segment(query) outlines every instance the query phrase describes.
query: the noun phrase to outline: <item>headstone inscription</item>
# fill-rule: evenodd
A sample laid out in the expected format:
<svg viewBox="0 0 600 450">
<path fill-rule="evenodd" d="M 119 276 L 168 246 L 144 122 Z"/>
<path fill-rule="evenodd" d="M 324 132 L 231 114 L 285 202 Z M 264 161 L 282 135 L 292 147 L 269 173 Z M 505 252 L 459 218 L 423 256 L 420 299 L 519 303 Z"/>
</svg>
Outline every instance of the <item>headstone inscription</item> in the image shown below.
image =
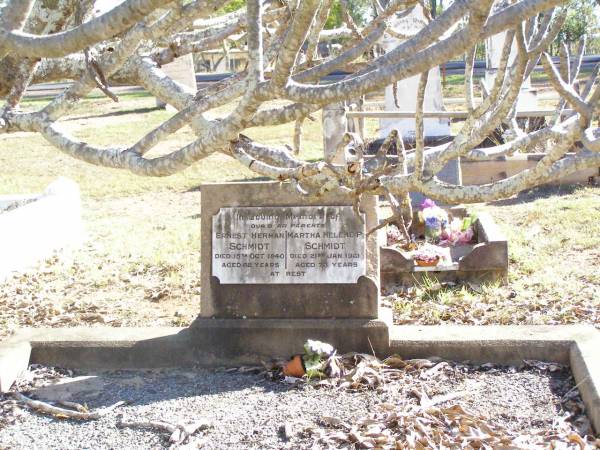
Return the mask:
<svg viewBox="0 0 600 450">
<path fill-rule="evenodd" d="M 306 207 L 250 207 L 222 208 L 213 218 L 212 246 L 213 250 L 212 273 L 223 284 L 245 283 L 250 284 L 270 283 L 285 284 L 312 283 L 356 283 L 359 277 L 366 275 L 365 258 L 365 229 L 364 218 L 358 217 L 350 206 L 310 206 Z"/>
<path fill-rule="evenodd" d="M 341 193 L 327 193 L 318 197 L 301 196 L 290 184 L 270 182 L 203 184 L 201 191 L 201 282 L 202 290 L 200 315 L 191 328 L 204 354 L 207 348 L 214 348 L 215 360 L 241 363 L 256 362 L 256 354 L 264 357 L 289 355 L 301 350 L 306 339 L 325 340 L 340 349 L 368 351 L 386 348 L 389 343 L 388 325 L 392 315 L 379 306 L 379 249 L 383 236 L 378 232 L 367 234 L 377 223 L 377 199 L 372 195 L 361 200 L 359 214 L 354 211 L 352 198 Z"/>
</svg>

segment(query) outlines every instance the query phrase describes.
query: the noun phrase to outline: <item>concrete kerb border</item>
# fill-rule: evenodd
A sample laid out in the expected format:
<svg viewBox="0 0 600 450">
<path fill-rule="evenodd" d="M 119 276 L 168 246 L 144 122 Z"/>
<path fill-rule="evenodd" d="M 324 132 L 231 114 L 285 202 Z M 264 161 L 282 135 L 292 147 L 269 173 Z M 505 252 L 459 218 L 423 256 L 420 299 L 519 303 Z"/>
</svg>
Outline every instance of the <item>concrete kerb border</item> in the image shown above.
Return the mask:
<svg viewBox="0 0 600 450">
<path fill-rule="evenodd" d="M 468 326 L 458 325 L 426 326 L 410 325 L 390 327 L 389 354 L 398 354 L 405 358 L 422 358 L 435 356 L 450 360 L 480 363 L 517 364 L 527 359 L 556 362 L 570 365 L 578 389 L 586 406 L 587 413 L 596 431 L 600 431 L 600 331 L 589 325 L 529 326 Z M 166 327 L 131 328 L 98 327 L 94 328 L 40 328 L 22 329 L 9 339 L 0 343 L 0 384 L 5 390 L 30 363 L 35 363 L 91 370 L 130 369 L 202 365 L 202 352 L 198 350 L 198 343 L 192 346 L 190 329 Z"/>
</svg>

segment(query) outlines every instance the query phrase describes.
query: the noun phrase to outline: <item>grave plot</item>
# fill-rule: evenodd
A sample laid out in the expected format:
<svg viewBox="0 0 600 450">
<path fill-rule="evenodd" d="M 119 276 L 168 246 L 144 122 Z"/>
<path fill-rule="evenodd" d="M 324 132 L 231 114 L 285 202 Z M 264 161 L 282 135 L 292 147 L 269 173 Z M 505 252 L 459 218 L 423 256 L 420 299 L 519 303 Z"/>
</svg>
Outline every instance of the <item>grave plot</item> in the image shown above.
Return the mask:
<svg viewBox="0 0 600 450">
<path fill-rule="evenodd" d="M 0 397 L 0 442 L 11 448 L 52 448 L 73 449 L 86 448 L 93 440 L 95 448 L 261 448 L 397 448 L 401 445 L 413 449 L 417 441 L 426 448 L 460 448 L 464 442 L 471 442 L 473 447 L 547 448 L 552 445 L 567 449 L 594 447 L 595 439 L 570 370 L 561 364 L 530 361 L 513 366 L 464 364 L 432 359 L 404 360 L 396 356 L 380 361 L 369 355 L 343 355 L 341 360 L 347 372 L 339 378 L 288 381 L 262 366 L 223 370 L 182 368 L 148 371 L 75 371 L 32 365 L 12 392 Z M 186 426 L 178 432 L 177 425 Z"/>
<path fill-rule="evenodd" d="M 380 294 L 380 250 L 384 229 L 369 233 L 378 226 L 378 199 L 373 195 L 360 204 L 357 215 L 351 198 L 336 192 L 316 198 L 303 197 L 288 184 L 258 182 L 203 185 L 201 193 L 201 246 L 202 294 L 199 317 L 187 328 L 72 328 L 20 330 L 0 347 L 0 389 L 8 390 L 20 371 L 32 363 L 81 370 L 216 367 L 239 368 L 264 362 L 272 376 L 271 358 L 283 360 L 300 353 L 308 339 L 329 343 L 343 355 L 349 352 L 353 366 L 341 361 L 344 370 L 328 374 L 322 390 L 309 392 L 305 402 L 308 411 L 318 411 L 327 389 L 336 388 L 330 409 L 347 400 L 348 419 L 355 422 L 368 443 L 372 431 L 362 427 L 365 421 L 379 420 L 384 426 L 389 413 L 414 418 L 416 414 L 430 414 L 422 420 L 451 420 L 457 426 L 463 421 L 490 428 L 487 419 L 457 410 L 468 404 L 455 398 L 450 386 L 445 391 L 427 390 L 411 376 L 423 369 L 439 368 L 430 373 L 435 387 L 439 385 L 436 372 L 444 373 L 447 368 L 457 374 L 489 362 L 520 367 L 527 360 L 544 360 L 570 367 L 574 379 L 566 389 L 581 393 L 588 419 L 597 431 L 600 421 L 598 386 L 597 331 L 589 327 L 451 327 L 393 326 L 391 310 L 382 305 Z M 203 389 L 192 382 L 198 377 L 212 378 L 225 388 L 224 399 L 241 392 L 239 402 L 228 405 L 227 411 L 246 406 L 250 393 L 211 370 L 184 380 L 191 390 L 187 401 L 173 405 L 173 398 L 159 399 L 150 392 L 142 404 L 122 409 L 122 419 L 103 410 L 98 422 L 106 429 L 115 430 L 117 424 L 161 421 L 169 423 L 147 425 L 154 435 L 151 445 L 168 447 L 168 436 L 156 436 L 154 428 L 173 433 L 188 426 L 183 417 L 170 413 L 174 410 L 211 411 L 206 401 L 221 393 Z M 472 221 L 474 243 L 465 242 L 479 268 L 481 256 L 476 255 L 500 242 L 492 226 L 481 216 Z M 259 395 L 252 410 L 273 412 L 275 416 L 261 415 L 259 423 L 280 418 L 285 429 L 287 403 L 298 405 L 304 397 L 272 397 L 268 403 Z M 196 437 L 225 446 L 266 447 L 270 439 L 278 439 L 278 430 L 260 435 L 254 442 L 244 433 L 238 440 L 226 443 L 214 438 L 206 428 Z M 328 446 L 337 435 L 342 443 L 351 438 L 348 432 L 313 426 L 314 433 L 298 442 L 299 447 L 314 441 Z M 479 390 L 478 380 L 455 386 L 477 405 L 496 401 L 487 388 Z M 45 420 L 53 425 L 55 436 L 77 432 L 83 442 L 98 431 L 93 425 L 62 429 L 62 423 Z M 347 392 L 348 384 L 353 390 L 375 392 L 363 411 L 353 408 L 355 391 Z M 422 388 L 418 392 L 402 391 L 401 397 L 393 397 L 394 411 L 386 411 L 385 385 L 395 392 L 406 386 Z M 518 398 L 517 376 L 509 371 L 505 376 L 509 399 Z M 498 429 L 493 445 L 515 441 L 519 432 Z M 427 240 L 442 239 L 439 228 L 431 229 L 426 208 L 422 210 Z M 263 383 L 266 392 L 288 386 L 285 378 L 271 376 Z M 390 445 L 406 437 L 382 426 L 380 438 Z M 576 434 L 547 427 L 543 434 L 553 441 Z M 435 398 L 440 411 L 433 415 L 422 407 Z M 124 430 L 106 437 L 127 447 L 128 441 L 121 441 L 121 434 L 132 436 Z M 293 416 L 319 423 L 320 416 L 312 416 L 300 410 Z M 531 413 L 521 418 L 532 422 L 543 413 L 532 405 Z M 7 439 L 30 432 L 26 424 L 22 430 L 17 425 Z M 225 419 L 240 422 L 230 415 L 209 417 L 213 424 Z M 162 392 L 144 379 L 133 385 Z M 41 406 L 16 394 L 17 404 Z M 287 379 L 302 386 L 312 377 Z M 449 428 L 448 445 L 466 436 L 454 436 Z M 116 400 L 131 400 L 127 389 L 114 388 L 126 398 Z M 453 213 L 464 221 L 470 216 L 457 210 Z M 106 400 L 95 408 L 114 405 Z M 576 433 L 581 441 L 589 431 Z M 252 437 L 258 424 L 250 424 Z M 83 394 L 74 401 L 88 401 Z M 175 388 L 179 400 L 183 389 Z M 39 393 L 38 400 L 51 400 Z M 560 413 L 545 411 L 549 417 Z M 416 218 L 414 233 L 419 235 Z"/>
<path fill-rule="evenodd" d="M 413 242 L 407 243 L 398 227 L 393 224 L 387 226 L 386 244 L 381 248 L 381 286 L 400 285 L 411 285 L 422 282 L 424 278 L 434 278 L 441 282 L 501 282 L 506 280 L 508 267 L 508 252 L 507 239 L 488 214 L 472 215 L 463 207 L 440 209 L 441 217 L 424 217 L 422 212 L 415 212 L 408 232 Z M 428 229 L 428 222 L 435 222 L 434 230 Z"/>
</svg>

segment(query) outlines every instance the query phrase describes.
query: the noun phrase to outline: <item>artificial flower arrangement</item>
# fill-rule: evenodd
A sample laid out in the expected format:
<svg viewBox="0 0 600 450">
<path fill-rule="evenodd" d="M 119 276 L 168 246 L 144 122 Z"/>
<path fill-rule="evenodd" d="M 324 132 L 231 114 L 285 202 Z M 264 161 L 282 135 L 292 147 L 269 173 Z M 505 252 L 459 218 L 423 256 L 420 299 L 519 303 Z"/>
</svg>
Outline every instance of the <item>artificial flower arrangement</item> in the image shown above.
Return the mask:
<svg viewBox="0 0 600 450">
<path fill-rule="evenodd" d="M 325 370 L 326 364 L 331 357 L 335 355 L 335 350 L 330 344 L 315 340 L 308 339 L 304 345 L 304 353 L 295 355 L 283 366 L 283 376 L 300 377 L 305 375 L 309 378 L 326 376 Z"/>
<path fill-rule="evenodd" d="M 404 237 L 396 225 L 391 224 L 389 225 L 388 225 L 386 229 L 387 241 L 387 245 L 390 246 L 404 242 Z"/>
<path fill-rule="evenodd" d="M 450 246 L 466 244 L 472 241 L 474 237 L 473 225 L 477 217 L 472 215 L 462 219 L 458 218 L 454 218 L 450 221 L 447 213 L 436 205 L 434 201 L 430 199 L 426 199 L 421 205 L 421 210 L 418 217 L 425 227 L 425 237 L 428 242 L 436 243 L 442 246 Z"/>
<path fill-rule="evenodd" d="M 419 219 L 421 223 L 424 223 L 425 229 L 425 239 L 429 242 L 437 242 L 441 238 L 442 230 L 446 228 L 449 220 L 446 212 L 441 208 L 437 206 L 433 200 L 429 199 L 425 199 L 420 205 L 421 209 L 418 214 Z"/>
<path fill-rule="evenodd" d="M 473 224 L 475 220 L 475 216 L 469 216 L 462 219 L 454 218 L 449 225 L 442 231 L 439 245 L 444 246 L 451 246 L 468 244 L 473 240 L 474 236 Z"/>
<path fill-rule="evenodd" d="M 427 243 L 412 253 L 413 259 L 417 265 L 422 266 L 436 266 L 444 256 L 443 250 L 438 246 Z"/>
<path fill-rule="evenodd" d="M 425 242 L 417 242 L 412 235 L 412 242 L 406 243 L 402 234 L 396 226 L 392 225 L 387 227 L 387 239 L 388 245 L 400 245 L 404 250 L 408 251 L 417 265 L 422 266 L 436 266 L 444 259 L 449 257 L 447 247 L 467 244 L 473 241 L 474 235 L 473 225 L 476 219 L 473 215 L 463 218 L 452 218 L 431 199 L 426 199 L 421 203 L 418 215 L 418 221 L 424 225 Z"/>
</svg>

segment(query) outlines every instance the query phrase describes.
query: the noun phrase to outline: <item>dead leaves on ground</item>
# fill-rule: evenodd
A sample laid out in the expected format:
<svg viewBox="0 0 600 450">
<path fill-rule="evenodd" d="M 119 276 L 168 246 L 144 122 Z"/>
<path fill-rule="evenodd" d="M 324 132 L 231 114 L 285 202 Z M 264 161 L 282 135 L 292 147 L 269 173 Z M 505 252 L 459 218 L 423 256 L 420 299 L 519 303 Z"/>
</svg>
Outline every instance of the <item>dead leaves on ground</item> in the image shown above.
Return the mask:
<svg viewBox="0 0 600 450">
<path fill-rule="evenodd" d="M 349 424 L 333 417 L 323 417 L 320 422 L 323 427 L 306 429 L 320 446 L 335 448 L 421 449 L 533 449 L 584 449 L 600 447 L 600 440 L 595 441 L 590 438 L 584 438 L 571 430 L 568 424 L 557 429 L 555 433 L 534 432 L 529 435 L 516 435 L 480 416 L 465 410 L 461 405 L 456 404 L 449 406 L 397 405 L 382 403 L 376 407 L 376 411 Z"/>
<path fill-rule="evenodd" d="M 55 327 L 101 325 L 111 326 L 152 325 L 188 325 L 197 312 L 197 299 L 200 294 L 199 278 L 196 273 L 180 265 L 168 264 L 162 261 L 155 265 L 139 262 L 134 258 L 117 259 L 101 253 L 94 245 L 86 245 L 76 252 L 76 256 L 57 254 L 43 262 L 38 267 L 10 277 L 0 284 L 0 339 L 11 334 L 17 327 Z"/>
<path fill-rule="evenodd" d="M 386 383 L 397 380 L 406 382 L 400 388 L 405 389 L 412 399 L 400 404 L 380 403 L 372 414 L 348 422 L 331 416 L 322 416 L 317 426 L 308 426 L 303 430 L 314 440 L 315 447 L 336 448 L 421 449 L 453 449 L 457 448 L 466 449 L 577 449 L 600 448 L 600 441 L 588 436 L 582 436 L 576 431 L 571 414 L 567 413 L 556 418 L 550 429 L 531 430 L 528 434 L 512 432 L 494 423 L 490 419 L 467 410 L 458 401 L 468 393 L 460 391 L 431 396 L 419 385 L 418 380 L 441 380 L 452 368 L 448 362 L 425 359 L 405 360 L 395 355 L 382 361 L 371 355 L 355 353 L 330 358 L 339 370 L 339 376 L 316 380 L 305 380 L 312 386 L 348 390 L 381 389 Z M 555 364 L 526 360 L 525 366 L 541 371 L 552 372 L 563 368 Z"/>
<path fill-rule="evenodd" d="M 548 324 L 590 323 L 600 328 L 600 306 L 598 294 L 600 287 L 592 282 L 581 284 L 581 288 L 575 293 L 571 292 L 575 285 L 572 279 L 564 281 L 564 291 L 552 292 L 548 286 L 536 282 L 526 286 L 523 282 L 516 282 L 509 286 L 482 285 L 471 283 L 461 284 L 431 280 L 415 286 L 390 285 L 383 289 L 382 304 L 394 310 L 394 324 L 422 324 L 431 325 L 445 323 L 455 323 L 469 325 Z"/>
<path fill-rule="evenodd" d="M 326 362 L 325 373 L 335 373 L 336 375 L 316 381 L 316 386 L 328 386 L 343 389 L 357 390 L 366 389 L 375 389 L 384 384 L 404 377 L 406 373 L 424 370 L 421 376 L 428 377 L 431 373 L 425 369 L 432 369 L 436 371 L 448 364 L 444 362 L 435 363 L 427 359 L 416 359 L 404 360 L 398 356 L 391 356 L 383 361 L 371 355 L 359 353 L 350 353 L 340 356 L 334 355 Z M 332 365 L 336 366 L 334 370 L 328 369 Z"/>
</svg>

